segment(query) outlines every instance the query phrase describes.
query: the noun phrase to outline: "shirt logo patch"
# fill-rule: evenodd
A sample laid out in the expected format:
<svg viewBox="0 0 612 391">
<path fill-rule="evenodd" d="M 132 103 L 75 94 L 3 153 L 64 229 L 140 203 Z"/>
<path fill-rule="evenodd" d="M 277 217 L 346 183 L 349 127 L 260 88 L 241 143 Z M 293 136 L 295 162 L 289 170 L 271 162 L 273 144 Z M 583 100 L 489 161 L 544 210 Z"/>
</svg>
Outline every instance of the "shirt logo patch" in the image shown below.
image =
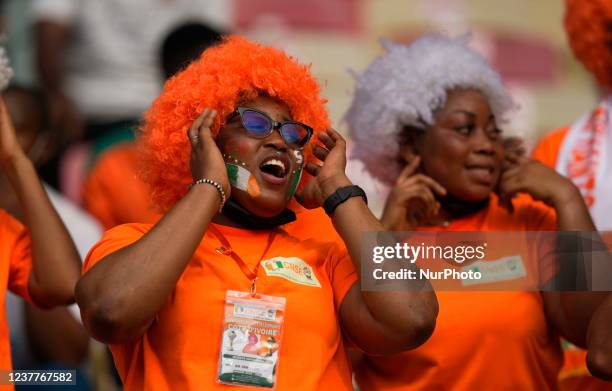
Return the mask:
<svg viewBox="0 0 612 391">
<path fill-rule="evenodd" d="M 301 259 L 296 257 L 277 257 L 262 261 L 263 269 L 268 276 L 273 276 L 280 277 L 295 283 L 308 286 L 321 287 L 320 283 L 317 278 L 311 266 Z"/>
<path fill-rule="evenodd" d="M 462 268 L 462 271 L 469 271 L 480 272 L 483 277 L 479 280 L 462 280 L 462 285 L 467 286 L 476 284 L 512 280 L 522 278 L 528 276 L 521 256 L 519 255 L 514 255 L 491 261 L 478 261 Z"/>
</svg>

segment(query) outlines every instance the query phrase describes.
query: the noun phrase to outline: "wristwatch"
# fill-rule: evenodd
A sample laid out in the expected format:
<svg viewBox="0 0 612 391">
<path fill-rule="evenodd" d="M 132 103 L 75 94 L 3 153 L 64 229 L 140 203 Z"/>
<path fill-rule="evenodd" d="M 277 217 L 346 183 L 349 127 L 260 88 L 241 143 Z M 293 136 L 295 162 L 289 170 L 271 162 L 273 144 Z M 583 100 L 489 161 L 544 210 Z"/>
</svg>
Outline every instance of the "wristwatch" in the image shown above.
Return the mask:
<svg viewBox="0 0 612 391">
<path fill-rule="evenodd" d="M 342 187 L 338 189 L 323 202 L 323 207 L 327 215 L 331 216 L 337 207 L 344 202 L 353 197 L 359 196 L 363 198 L 367 205 L 367 197 L 365 191 L 358 186 L 354 185 L 350 186 Z"/>
</svg>

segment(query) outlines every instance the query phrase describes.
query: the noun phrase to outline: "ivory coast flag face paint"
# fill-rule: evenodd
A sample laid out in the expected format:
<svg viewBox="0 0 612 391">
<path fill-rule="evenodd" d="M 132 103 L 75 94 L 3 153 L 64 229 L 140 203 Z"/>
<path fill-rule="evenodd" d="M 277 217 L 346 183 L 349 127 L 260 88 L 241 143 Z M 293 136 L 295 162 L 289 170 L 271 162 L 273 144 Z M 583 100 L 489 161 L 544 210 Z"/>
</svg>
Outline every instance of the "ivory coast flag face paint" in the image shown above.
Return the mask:
<svg viewBox="0 0 612 391">
<path fill-rule="evenodd" d="M 287 200 L 289 200 L 295 195 L 296 191 L 301 179 L 302 171 L 301 166 L 303 162 L 303 156 L 300 150 L 293 150 L 293 153 L 296 159 L 296 163 L 298 167 L 296 171 L 294 171 L 289 190 L 287 194 Z"/>
<path fill-rule="evenodd" d="M 254 176 L 251 175 L 248 182 L 247 188 L 247 192 L 250 196 L 254 198 L 259 196 L 261 192 L 257 181 Z"/>
<path fill-rule="evenodd" d="M 290 186 L 289 191 L 287 194 L 287 200 L 290 200 L 295 194 L 297 190 L 297 188 L 300 182 L 302 173 L 302 169 L 298 168 L 293 175 Z"/>
<path fill-rule="evenodd" d="M 257 181 L 250 171 L 243 167 L 239 165 L 230 163 L 226 163 L 226 167 L 229 179 L 231 186 L 244 191 L 253 197 L 257 197 L 260 193 L 260 189 Z"/>
</svg>

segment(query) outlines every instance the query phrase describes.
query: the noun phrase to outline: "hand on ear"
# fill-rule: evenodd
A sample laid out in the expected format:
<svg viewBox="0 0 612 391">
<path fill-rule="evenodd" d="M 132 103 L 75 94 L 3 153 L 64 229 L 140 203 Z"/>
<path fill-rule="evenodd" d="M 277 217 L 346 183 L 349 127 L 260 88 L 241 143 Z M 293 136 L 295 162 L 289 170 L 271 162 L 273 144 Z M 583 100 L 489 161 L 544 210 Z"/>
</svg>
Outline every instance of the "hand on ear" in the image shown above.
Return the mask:
<svg viewBox="0 0 612 391">
<path fill-rule="evenodd" d="M 447 193 L 446 189 L 433 179 L 421 173 L 421 157 L 415 156 L 402 170 L 396 181 L 396 182 L 387 199 L 381 222 L 386 229 L 400 231 L 410 231 L 421 225 L 428 223 L 437 216 L 440 209 L 440 205 L 436 199 L 436 195 L 444 197 Z"/>
<path fill-rule="evenodd" d="M 415 160 L 419 159 L 419 163 L 415 166 L 415 173 L 421 173 L 422 171 L 420 157 L 416 151 L 416 148 L 412 145 L 403 145 L 400 149 L 398 159 L 403 170 L 405 167 L 413 165 Z"/>
</svg>

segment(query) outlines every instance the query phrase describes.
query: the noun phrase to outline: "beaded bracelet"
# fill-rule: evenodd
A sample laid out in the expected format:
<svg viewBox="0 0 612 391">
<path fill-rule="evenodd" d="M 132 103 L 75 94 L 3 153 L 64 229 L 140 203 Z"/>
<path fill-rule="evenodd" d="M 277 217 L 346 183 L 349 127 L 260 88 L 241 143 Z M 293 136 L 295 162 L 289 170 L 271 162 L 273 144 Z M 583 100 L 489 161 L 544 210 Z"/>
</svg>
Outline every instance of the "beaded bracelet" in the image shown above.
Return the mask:
<svg viewBox="0 0 612 391">
<path fill-rule="evenodd" d="M 199 179 L 193 182 L 190 186 L 190 188 L 198 184 L 209 184 L 215 187 L 219 193 L 219 194 L 221 198 L 221 203 L 219 209 L 219 213 L 221 212 L 226 201 L 226 196 L 222 186 L 217 182 L 210 179 L 204 178 L 203 179 Z"/>
</svg>

